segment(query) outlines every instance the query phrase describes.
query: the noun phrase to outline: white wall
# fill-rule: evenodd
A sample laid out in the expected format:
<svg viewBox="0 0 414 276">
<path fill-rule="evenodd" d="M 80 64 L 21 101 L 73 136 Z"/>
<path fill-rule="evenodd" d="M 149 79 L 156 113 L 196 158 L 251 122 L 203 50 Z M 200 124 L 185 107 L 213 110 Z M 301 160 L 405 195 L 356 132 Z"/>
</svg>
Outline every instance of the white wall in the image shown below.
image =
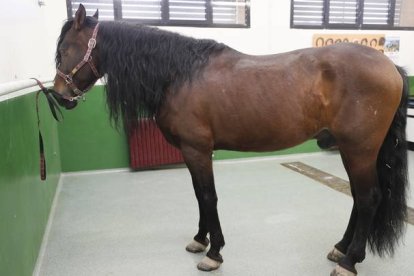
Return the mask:
<svg viewBox="0 0 414 276">
<path fill-rule="evenodd" d="M 38 0 L 20 0 L 16 1 L 7 1 L 7 3 L 1 3 L 0 16 L 0 83 L 23 80 L 33 77 L 48 79 L 54 76 L 54 55 L 56 47 L 56 41 L 59 34 L 62 23 L 66 16 L 66 4 L 65 0 L 45 0 L 46 6 L 39 7 Z M 0 0 L 0 2 L 6 2 L 6 0 Z"/>
<path fill-rule="evenodd" d="M 0 84 L 7 82 L 35 77 L 49 79 L 54 76 L 54 56 L 56 48 L 56 42 L 62 23 L 66 18 L 66 0 L 44 0 L 45 6 L 39 7 L 36 0 L 19 0 L 17 1 L 8 1 L 2 5 L 0 12 Z M 400 52 L 399 65 L 405 66 L 408 70 L 410 75 L 414 75 L 414 31 L 364 31 L 312 30 L 306 30 L 290 29 L 290 0 L 251 0 L 251 28 L 245 29 L 191 28 L 177 27 L 169 27 L 164 29 L 173 30 L 188 35 L 200 38 L 212 38 L 225 43 L 240 51 L 251 54 L 265 54 L 282 52 L 311 46 L 313 33 L 378 33 L 400 37 Z"/>
<path fill-rule="evenodd" d="M 384 34 L 387 36 L 400 37 L 400 53 L 397 63 L 408 70 L 409 75 L 414 75 L 414 35 L 414 31 L 352 30 L 290 29 L 290 10 L 291 0 L 251 0 L 251 29 L 217 29 L 183 28 L 168 28 L 191 36 L 212 38 L 225 43 L 234 48 L 243 52 L 257 55 L 285 52 L 302 48 L 311 47 L 312 43 L 312 38 L 315 33 L 325 33 L 352 34 L 356 33 L 367 34 Z"/>
</svg>

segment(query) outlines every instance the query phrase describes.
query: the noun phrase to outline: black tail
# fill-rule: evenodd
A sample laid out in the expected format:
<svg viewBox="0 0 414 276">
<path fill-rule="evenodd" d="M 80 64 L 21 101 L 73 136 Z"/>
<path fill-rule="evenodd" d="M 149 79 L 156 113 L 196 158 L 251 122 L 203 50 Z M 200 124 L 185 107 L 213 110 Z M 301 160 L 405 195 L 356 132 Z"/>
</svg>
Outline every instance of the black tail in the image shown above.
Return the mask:
<svg viewBox="0 0 414 276">
<path fill-rule="evenodd" d="M 369 236 L 368 240 L 371 250 L 381 256 L 388 254 L 392 256 L 394 252 L 395 246 L 399 244 L 400 239 L 405 230 L 405 221 L 407 216 L 406 193 L 408 187 L 407 170 L 407 145 L 405 133 L 407 118 L 407 108 L 409 87 L 406 73 L 403 68 L 396 66 L 403 79 L 403 95 L 399 106 L 384 142 L 380 150 L 377 162 L 377 169 L 379 182 L 382 192 L 382 199 L 375 216 Z"/>
</svg>

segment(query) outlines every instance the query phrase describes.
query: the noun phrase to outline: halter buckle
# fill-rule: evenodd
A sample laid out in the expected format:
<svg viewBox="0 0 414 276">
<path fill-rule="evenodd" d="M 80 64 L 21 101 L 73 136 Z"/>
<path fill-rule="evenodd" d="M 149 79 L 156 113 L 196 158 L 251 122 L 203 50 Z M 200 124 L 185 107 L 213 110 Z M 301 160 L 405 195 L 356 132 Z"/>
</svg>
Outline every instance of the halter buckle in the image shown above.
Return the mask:
<svg viewBox="0 0 414 276">
<path fill-rule="evenodd" d="M 84 93 L 84 92 L 79 89 L 75 86 L 73 88 L 72 86 L 72 91 L 75 93 L 78 98 L 79 100 L 80 98 Z"/>
<path fill-rule="evenodd" d="M 68 98 L 68 99 L 70 102 L 77 101 L 82 97 L 78 95 L 77 96 L 71 97 Z"/>
<path fill-rule="evenodd" d="M 66 75 L 65 74 L 64 79 L 66 83 L 67 85 L 68 83 L 68 85 L 73 83 L 73 79 L 71 75 Z"/>
<path fill-rule="evenodd" d="M 95 48 L 96 44 L 96 39 L 94 38 L 90 38 L 88 42 L 88 48 L 91 49 Z"/>
</svg>

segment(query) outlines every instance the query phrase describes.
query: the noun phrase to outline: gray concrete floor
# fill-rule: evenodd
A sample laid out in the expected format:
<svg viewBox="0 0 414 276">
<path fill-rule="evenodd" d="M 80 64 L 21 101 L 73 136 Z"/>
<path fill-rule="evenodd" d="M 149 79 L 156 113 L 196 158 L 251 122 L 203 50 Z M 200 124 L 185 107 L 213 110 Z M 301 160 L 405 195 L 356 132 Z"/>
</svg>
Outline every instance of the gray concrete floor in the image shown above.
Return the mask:
<svg viewBox="0 0 414 276">
<path fill-rule="evenodd" d="M 43 276 L 86 275 L 175 275 L 180 276 L 210 274 L 196 270 L 196 265 L 204 255 L 188 253 L 183 249 L 197 231 L 198 211 L 189 173 L 184 167 L 174 169 L 134 172 L 121 171 L 117 172 L 70 174 L 63 176 L 35 274 Z M 219 198 L 219 212 L 226 245 L 222 251 L 224 262 L 220 269 L 209 275 L 243 276 L 248 275 L 260 276 L 275 275 L 328 275 L 335 265 L 326 259 L 326 255 L 341 237 L 346 227 L 352 204 L 351 198 L 298 173 L 281 166 L 282 162 L 299 161 L 342 178 L 347 179 L 339 157 L 336 153 L 318 153 L 307 155 L 293 155 L 274 158 L 216 162 L 214 166 L 216 185 Z M 359 275 L 414 275 L 414 225 L 408 225 L 403 245 L 399 247 L 394 258 L 381 259 L 368 253 L 366 260 L 357 266 Z M 411 184 L 414 176 L 414 153 L 410 152 Z M 414 196 L 410 197 L 409 206 L 414 207 Z"/>
</svg>

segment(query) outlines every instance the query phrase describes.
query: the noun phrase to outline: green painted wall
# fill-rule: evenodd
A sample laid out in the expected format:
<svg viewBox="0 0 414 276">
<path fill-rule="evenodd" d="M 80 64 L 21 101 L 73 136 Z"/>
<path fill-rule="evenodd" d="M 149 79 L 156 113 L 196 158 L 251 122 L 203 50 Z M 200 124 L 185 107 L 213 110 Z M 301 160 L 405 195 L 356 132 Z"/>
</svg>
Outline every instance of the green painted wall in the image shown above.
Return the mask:
<svg viewBox="0 0 414 276">
<path fill-rule="evenodd" d="M 409 77 L 410 89 L 410 95 L 413 96 L 414 96 L 414 76 L 410 76 L 412 77 Z"/>
<path fill-rule="evenodd" d="M 0 275 L 11 276 L 22 276 L 31 275 L 36 261 L 55 192 L 61 171 L 57 127 L 48 110 L 47 104 L 42 96 L 40 104 L 42 131 L 44 139 L 48 173 L 46 181 L 41 181 L 39 174 L 39 147 L 37 122 L 35 110 L 35 95 L 31 94 L 8 100 L 0 103 Z"/>
<path fill-rule="evenodd" d="M 64 116 L 64 120 L 58 124 L 62 167 L 62 171 L 67 172 L 116 168 L 124 168 L 129 166 L 129 160 L 127 139 L 122 129 L 118 131 L 111 125 L 106 106 L 103 86 L 95 86 L 92 90 L 87 93 L 85 102 L 80 101 L 77 107 L 72 110 L 62 110 Z"/>
</svg>

